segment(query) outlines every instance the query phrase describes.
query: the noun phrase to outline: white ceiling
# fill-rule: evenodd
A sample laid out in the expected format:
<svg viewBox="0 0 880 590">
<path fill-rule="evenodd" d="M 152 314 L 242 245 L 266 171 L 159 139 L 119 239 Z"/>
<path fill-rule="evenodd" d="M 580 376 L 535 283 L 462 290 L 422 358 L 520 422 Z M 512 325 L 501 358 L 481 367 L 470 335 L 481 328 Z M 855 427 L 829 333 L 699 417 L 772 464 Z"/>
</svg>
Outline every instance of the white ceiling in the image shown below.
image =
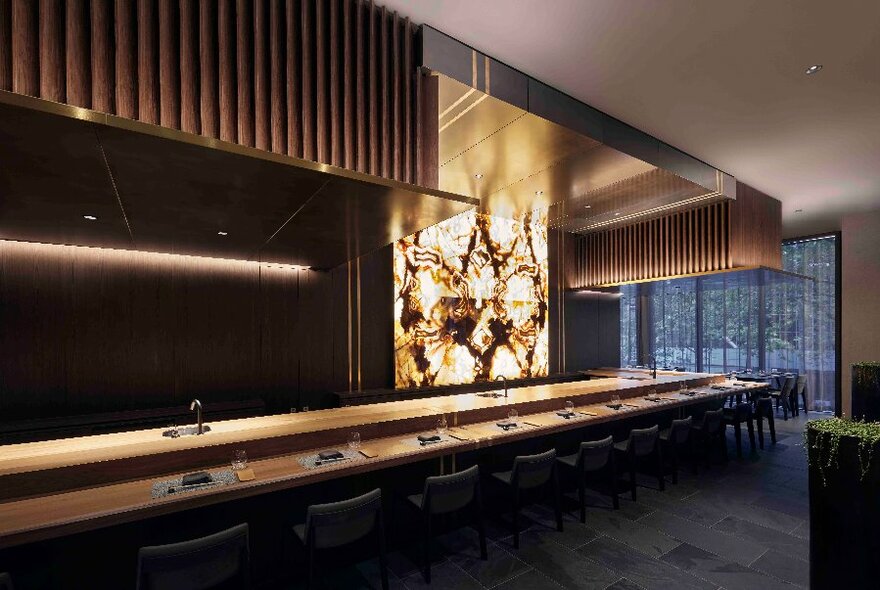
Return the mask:
<svg viewBox="0 0 880 590">
<path fill-rule="evenodd" d="M 703 0 L 379 0 L 417 23 L 430 25 L 506 63 L 711 164 L 783 202 L 783 220 L 787 236 L 838 228 L 841 215 L 880 207 L 880 1 L 874 0 Z M 811 77 L 803 74 L 806 67 L 817 62 L 825 68 Z"/>
</svg>

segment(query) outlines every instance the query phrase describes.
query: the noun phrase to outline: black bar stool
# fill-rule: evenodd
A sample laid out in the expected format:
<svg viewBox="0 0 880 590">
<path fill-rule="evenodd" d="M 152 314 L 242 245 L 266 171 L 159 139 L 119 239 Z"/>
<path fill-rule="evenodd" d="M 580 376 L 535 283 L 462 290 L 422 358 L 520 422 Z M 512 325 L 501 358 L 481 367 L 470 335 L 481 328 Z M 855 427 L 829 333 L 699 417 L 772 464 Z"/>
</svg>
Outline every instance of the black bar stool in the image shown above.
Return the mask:
<svg viewBox="0 0 880 590">
<path fill-rule="evenodd" d="M 701 449 L 707 468 L 710 464 L 710 454 L 713 443 L 721 448 L 723 457 L 726 462 L 728 458 L 725 429 L 723 422 L 723 418 L 724 408 L 714 410 L 705 411 L 701 422 L 692 426 L 692 435 L 696 443 Z"/>
<path fill-rule="evenodd" d="M 663 468 L 662 453 L 659 441 L 659 426 L 655 425 L 649 428 L 631 429 L 628 439 L 614 444 L 615 449 L 625 457 L 627 462 L 630 478 L 632 500 L 636 502 L 636 471 L 639 460 L 653 455 L 655 459 L 659 487 L 660 491 L 665 491 L 665 482 L 663 474 Z"/>
<path fill-rule="evenodd" d="M 794 412 L 791 408 L 791 395 L 796 383 L 797 378 L 793 375 L 787 375 L 784 381 L 781 390 L 770 389 L 769 392 L 770 397 L 776 401 L 776 406 L 777 410 L 782 405 L 784 420 L 787 421 L 789 411 Z"/>
<path fill-rule="evenodd" d="M 689 415 L 688 418 L 672 420 L 671 427 L 660 432 L 659 437 L 662 445 L 668 449 L 671 460 L 672 468 L 672 480 L 673 484 L 678 484 L 678 448 L 691 441 L 691 433 L 692 419 Z"/>
<path fill-rule="evenodd" d="M 212 535 L 179 543 L 141 548 L 138 553 L 137 590 L 205 590 L 221 584 L 235 582 L 235 587 L 243 589 L 250 588 L 248 525 L 242 524 Z"/>
<path fill-rule="evenodd" d="M 457 511 L 467 507 L 471 508 L 479 537 L 482 560 L 488 560 L 478 466 L 474 466 L 466 470 L 453 474 L 426 478 L 423 493 L 406 497 L 422 513 L 424 524 L 423 537 L 424 579 L 428 584 L 431 580 L 430 546 L 432 534 L 432 517 Z"/>
<path fill-rule="evenodd" d="M 807 383 L 807 377 L 803 374 L 799 374 L 796 379 L 796 383 L 794 389 L 794 393 L 792 396 L 794 416 L 799 416 L 799 407 L 800 403 L 798 398 L 802 399 L 804 412 L 808 414 Z"/>
<path fill-rule="evenodd" d="M 14 590 L 11 576 L 7 573 L 0 573 L 0 590 Z"/>
<path fill-rule="evenodd" d="M 776 444 L 775 418 L 772 403 L 772 399 L 768 396 L 757 397 L 755 404 L 755 415 L 757 426 L 759 446 L 762 451 L 764 448 L 764 434 L 763 423 L 765 416 L 768 420 L 771 439 L 773 444 Z"/>
<path fill-rule="evenodd" d="M 574 454 L 557 458 L 559 464 L 575 470 L 578 478 L 580 507 L 580 519 L 583 524 L 586 520 L 586 504 L 585 493 L 587 473 L 600 471 L 604 469 L 608 472 L 612 501 L 614 509 L 619 509 L 619 500 L 617 492 L 617 477 L 614 458 L 614 444 L 612 435 L 604 439 L 580 443 L 578 452 Z"/>
<path fill-rule="evenodd" d="M 557 523 L 557 530 L 562 531 L 563 527 L 558 481 L 556 469 L 556 453 L 554 448 L 544 453 L 533 455 L 515 457 L 512 470 L 503 472 L 492 473 L 492 477 L 513 490 L 512 513 L 512 522 L 514 537 L 514 548 L 519 548 L 518 516 L 520 505 L 520 491 L 538 488 L 552 482 L 554 506 Z"/>
<path fill-rule="evenodd" d="M 340 502 L 308 506 L 305 523 L 293 526 L 294 532 L 308 550 L 308 587 L 312 589 L 315 579 L 316 551 L 320 550 L 331 549 L 352 543 L 374 533 L 377 537 L 381 579 L 383 590 L 388 590 L 388 579 L 381 497 L 381 489 L 376 489 L 363 495 Z"/>
<path fill-rule="evenodd" d="M 751 451 L 755 452 L 755 438 L 753 412 L 751 404 L 747 402 L 738 403 L 734 408 L 724 408 L 724 418 L 725 430 L 728 425 L 733 426 L 736 440 L 738 458 L 742 458 L 742 433 L 741 424 L 746 423 L 749 435 Z"/>
</svg>

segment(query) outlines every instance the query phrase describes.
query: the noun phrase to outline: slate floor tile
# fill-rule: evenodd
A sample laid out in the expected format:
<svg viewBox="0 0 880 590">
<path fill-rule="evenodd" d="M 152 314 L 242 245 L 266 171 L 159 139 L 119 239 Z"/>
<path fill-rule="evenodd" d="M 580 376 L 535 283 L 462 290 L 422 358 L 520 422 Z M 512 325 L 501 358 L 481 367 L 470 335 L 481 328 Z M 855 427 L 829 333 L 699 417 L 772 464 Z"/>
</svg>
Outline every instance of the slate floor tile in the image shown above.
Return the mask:
<svg viewBox="0 0 880 590">
<path fill-rule="evenodd" d="M 542 573 L 532 569 L 496 587 L 492 590 L 558 590 L 564 588 Z"/>
<path fill-rule="evenodd" d="M 476 580 L 452 563 L 447 561 L 437 566 L 432 568 L 432 584 L 426 584 L 421 572 L 415 572 L 402 580 L 406 588 L 410 590 L 482 590 L 483 586 Z"/>
<path fill-rule="evenodd" d="M 644 518 L 639 522 L 648 527 L 655 528 L 680 541 L 685 542 L 740 564 L 747 566 L 764 553 L 768 549 L 755 543 L 745 543 L 740 539 L 734 536 L 696 523 L 675 515 L 660 510 Z"/>
<path fill-rule="evenodd" d="M 751 564 L 751 568 L 805 588 L 809 587 L 809 562 L 788 556 L 780 553 L 774 550 L 768 550 L 761 557 Z"/>
<path fill-rule="evenodd" d="M 622 578 L 611 585 L 604 590 L 643 590 L 642 587 L 631 581 L 626 578 Z"/>
<path fill-rule="evenodd" d="M 518 557 L 563 587 L 588 590 L 602 590 L 610 584 L 617 580 L 620 576 L 606 567 L 593 561 L 585 560 L 579 553 L 561 546 L 531 530 L 521 536 L 519 549 L 508 549 Z"/>
<path fill-rule="evenodd" d="M 651 557 L 658 557 L 677 546 L 680 542 L 655 528 L 645 526 L 642 521 L 634 522 L 615 513 L 596 509 L 587 509 L 587 524 L 599 532 Z"/>
<path fill-rule="evenodd" d="M 713 554 L 688 544 L 684 543 L 661 558 L 662 561 L 710 582 L 721 586 L 727 590 L 795 590 L 791 585 L 739 564 L 733 563 Z"/>
<path fill-rule="evenodd" d="M 734 517 L 727 517 L 712 527 L 712 528 L 735 535 L 744 539 L 775 550 L 787 555 L 801 559 L 808 558 L 809 552 L 809 544 L 805 539 L 762 526 Z"/>
<path fill-rule="evenodd" d="M 496 586 L 525 572 L 532 568 L 490 540 L 487 544 L 487 560 L 483 560 L 480 555 L 478 535 L 469 529 L 462 529 L 454 535 L 450 535 L 440 540 L 441 545 L 448 560 L 457 566 L 470 576 L 478 581 L 483 587 L 490 588 Z"/>
<path fill-rule="evenodd" d="M 578 549 L 578 553 L 611 569 L 645 589 L 650 590 L 690 589 L 715 590 L 718 586 L 696 577 L 685 571 L 657 559 L 648 557 L 608 537 L 601 537 Z"/>
</svg>

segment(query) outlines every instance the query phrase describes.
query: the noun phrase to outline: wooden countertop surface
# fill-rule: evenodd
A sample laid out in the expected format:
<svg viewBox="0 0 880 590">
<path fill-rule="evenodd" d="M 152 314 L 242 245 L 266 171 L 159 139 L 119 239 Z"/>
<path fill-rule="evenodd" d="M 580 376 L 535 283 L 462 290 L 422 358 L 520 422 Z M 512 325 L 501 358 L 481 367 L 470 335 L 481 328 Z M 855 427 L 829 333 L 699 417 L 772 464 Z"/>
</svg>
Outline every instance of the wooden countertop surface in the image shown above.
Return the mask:
<svg viewBox="0 0 880 590">
<path fill-rule="evenodd" d="M 495 420 L 450 428 L 450 433 L 464 439 L 422 448 L 404 441 L 415 437 L 419 432 L 364 441 L 363 447 L 377 453 L 377 457 L 354 460 L 315 469 L 305 469 L 297 459 L 317 450 L 250 461 L 256 480 L 151 500 L 151 488 L 154 482 L 168 477 L 144 479 L 0 503 L 0 547 L 8 547 L 147 518 L 336 478 L 557 432 L 702 402 L 738 391 L 766 388 L 767 384 L 755 383 L 735 387 L 726 381 L 730 389 L 697 388 L 700 394 L 692 397 L 661 392 L 662 402 L 653 402 L 634 397 L 623 400 L 630 405 L 614 411 L 603 403 L 587 404 L 581 396 L 576 403 L 576 410 L 596 414 L 568 420 L 557 417 L 553 411 L 519 416 L 522 428 L 505 432 L 495 426 Z M 321 424 L 344 422 L 353 427 L 365 420 L 386 419 L 428 411 L 439 413 L 452 412 L 470 404 L 512 405 L 512 399 L 497 398 L 455 399 L 465 397 L 474 398 L 473 394 L 392 403 L 395 409 L 368 406 L 297 415 L 276 416 L 217 424 L 217 437 L 264 436 L 275 429 L 320 428 Z M 105 435 L 72 441 L 83 450 L 97 456 L 134 450 L 147 453 L 157 444 L 175 444 L 184 439 L 154 441 L 149 435 L 160 431 L 151 430 L 123 435 Z M 63 440 L 50 443 L 33 443 L 42 453 L 19 453 L 16 460 L 32 465 L 42 460 L 55 460 L 78 452 L 64 447 Z M 566 398 L 573 383 L 513 390 L 518 400 L 539 395 Z M 631 382 L 602 384 L 601 388 L 613 387 L 624 388 Z M 198 443 L 205 437 L 189 437 Z M 8 469 L 10 459 L 4 458 Z"/>
<path fill-rule="evenodd" d="M 200 436 L 187 436 L 174 439 L 163 437 L 161 428 L 0 446 L 0 476 L 67 467 L 112 460 L 165 453 L 336 429 L 346 429 L 409 419 L 437 417 L 441 414 L 455 414 L 558 398 L 573 398 L 614 391 L 625 392 L 635 389 L 720 376 L 694 373 L 673 375 L 658 374 L 657 380 L 637 380 L 613 377 L 613 370 L 602 370 L 603 379 L 515 388 L 509 391 L 509 398 L 488 398 L 472 393 L 399 401 L 290 414 L 283 414 L 216 422 L 206 421 L 212 431 Z"/>
</svg>

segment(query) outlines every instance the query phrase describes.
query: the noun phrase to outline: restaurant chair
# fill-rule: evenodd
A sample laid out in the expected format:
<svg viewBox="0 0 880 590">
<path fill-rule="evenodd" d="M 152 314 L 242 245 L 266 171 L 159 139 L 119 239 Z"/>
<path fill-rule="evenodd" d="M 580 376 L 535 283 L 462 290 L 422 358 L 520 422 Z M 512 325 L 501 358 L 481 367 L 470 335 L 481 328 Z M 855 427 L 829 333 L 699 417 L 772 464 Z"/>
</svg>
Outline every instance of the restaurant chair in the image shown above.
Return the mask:
<svg viewBox="0 0 880 590">
<path fill-rule="evenodd" d="M 807 378 L 805 374 L 802 374 L 797 376 L 794 392 L 792 396 L 792 401 L 793 403 L 792 408 L 795 416 L 799 416 L 799 401 L 802 400 L 803 404 L 804 412 L 808 414 L 807 386 Z"/>
<path fill-rule="evenodd" d="M 660 432 L 659 436 L 661 445 L 668 449 L 672 467 L 672 484 L 678 484 L 678 457 L 680 447 L 692 441 L 691 436 L 692 419 L 690 416 L 686 418 L 673 420 L 670 427 Z"/>
<path fill-rule="evenodd" d="M 423 517 L 423 540 L 424 578 L 427 583 L 431 582 L 430 546 L 432 535 L 432 517 L 470 508 L 479 536 L 481 559 L 488 560 L 480 483 L 480 473 L 477 465 L 463 471 L 448 475 L 433 476 L 426 478 L 423 493 L 407 496 L 408 501 L 421 512 Z"/>
<path fill-rule="evenodd" d="M 619 500 L 617 492 L 617 477 L 614 454 L 614 443 L 612 435 L 604 439 L 591 441 L 581 442 L 577 453 L 556 458 L 559 465 L 574 470 L 578 479 L 578 489 L 580 505 L 580 522 L 586 523 L 586 482 L 588 473 L 604 470 L 608 473 L 612 502 L 614 509 L 619 509 Z"/>
<path fill-rule="evenodd" d="M 308 506 L 305 523 L 293 526 L 293 531 L 306 548 L 308 561 L 307 576 L 307 588 L 313 588 L 316 580 L 317 551 L 332 549 L 353 543 L 372 534 L 376 537 L 379 560 L 382 588 L 388 590 L 388 572 L 386 556 L 381 493 L 381 489 L 376 489 L 363 495 L 339 502 Z"/>
<path fill-rule="evenodd" d="M 206 590 L 222 584 L 226 587 L 250 588 L 250 573 L 248 525 L 245 523 L 205 537 L 167 545 L 143 547 L 138 551 L 137 581 L 136 590 Z"/>
<path fill-rule="evenodd" d="M 772 444 L 776 444 L 775 419 L 772 404 L 772 400 L 769 396 L 765 395 L 755 399 L 755 415 L 757 426 L 759 446 L 762 451 L 764 448 L 764 442 L 763 421 L 766 416 L 769 426 Z"/>
<path fill-rule="evenodd" d="M 782 405 L 784 420 L 787 421 L 789 411 L 791 411 L 791 394 L 796 383 L 796 377 L 792 375 L 788 375 L 785 379 L 781 390 L 771 389 L 769 391 L 770 397 L 775 400 L 777 411 Z"/>
<path fill-rule="evenodd" d="M 726 436 L 726 429 L 723 423 L 723 418 L 724 408 L 715 410 L 711 410 L 704 412 L 702 419 L 698 424 L 692 425 L 692 436 L 694 439 L 694 444 L 699 446 L 702 452 L 707 468 L 710 464 L 710 454 L 713 444 L 720 446 L 724 460 L 728 459 Z"/>
<path fill-rule="evenodd" d="M 7 573 L 0 573 L 0 590 L 14 590 L 14 587 L 12 581 L 11 575 Z"/>
<path fill-rule="evenodd" d="M 744 422 L 747 426 L 752 453 L 755 451 L 755 439 L 754 416 L 751 404 L 747 402 L 738 403 L 734 408 L 724 408 L 724 420 L 725 430 L 728 425 L 733 426 L 737 448 L 737 454 L 738 458 L 742 458 L 742 425 Z"/>
<path fill-rule="evenodd" d="M 551 484 L 558 531 L 563 531 L 563 526 L 559 488 L 556 466 L 556 453 L 554 448 L 544 453 L 533 455 L 515 457 L 512 470 L 493 473 L 492 477 L 512 491 L 512 525 L 514 537 L 514 548 L 519 548 L 518 512 L 520 508 L 522 491 L 540 488 Z"/>
<path fill-rule="evenodd" d="M 625 457 L 630 477 L 631 493 L 632 500 L 636 502 L 636 478 L 637 464 L 647 457 L 653 457 L 656 464 L 658 482 L 660 491 L 665 491 L 665 482 L 663 471 L 662 453 L 659 440 L 659 426 L 655 425 L 649 428 L 631 429 L 628 439 L 614 444 L 614 448 L 621 456 Z"/>
</svg>

